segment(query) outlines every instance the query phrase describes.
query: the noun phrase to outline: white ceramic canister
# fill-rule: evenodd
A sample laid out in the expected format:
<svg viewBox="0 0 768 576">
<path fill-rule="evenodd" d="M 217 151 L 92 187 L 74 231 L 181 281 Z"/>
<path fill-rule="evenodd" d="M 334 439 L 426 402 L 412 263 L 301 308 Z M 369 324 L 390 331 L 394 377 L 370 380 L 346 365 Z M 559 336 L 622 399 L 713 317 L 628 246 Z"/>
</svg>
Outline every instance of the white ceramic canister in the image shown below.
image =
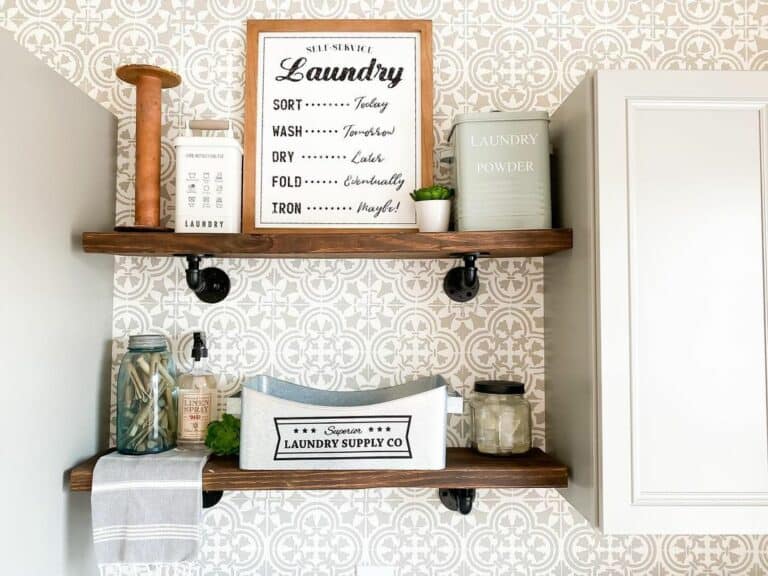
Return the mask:
<svg viewBox="0 0 768 576">
<path fill-rule="evenodd" d="M 548 116 L 547 112 L 489 112 L 456 115 L 450 138 L 453 146 L 453 163 L 456 192 L 455 206 L 457 231 L 528 229 L 551 228 L 551 212 Z"/>
<path fill-rule="evenodd" d="M 209 120 L 190 121 L 185 135 L 177 138 L 174 143 L 176 151 L 176 202 L 175 232 L 220 233 L 239 233 L 241 228 L 242 152 L 242 147 L 234 136 L 229 121 Z M 225 130 L 224 136 L 194 136 L 192 130 Z"/>
</svg>

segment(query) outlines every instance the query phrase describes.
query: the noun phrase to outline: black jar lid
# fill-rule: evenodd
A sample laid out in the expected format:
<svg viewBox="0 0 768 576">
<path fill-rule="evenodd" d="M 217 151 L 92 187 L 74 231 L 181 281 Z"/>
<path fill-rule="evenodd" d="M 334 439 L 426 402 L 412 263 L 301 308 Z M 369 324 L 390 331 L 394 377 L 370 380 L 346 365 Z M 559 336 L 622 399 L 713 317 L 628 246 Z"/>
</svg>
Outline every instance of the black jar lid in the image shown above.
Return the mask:
<svg viewBox="0 0 768 576">
<path fill-rule="evenodd" d="M 524 384 L 519 382 L 499 380 L 487 380 L 483 381 L 476 381 L 474 387 L 475 392 L 490 394 L 523 394 L 525 389 Z"/>
</svg>

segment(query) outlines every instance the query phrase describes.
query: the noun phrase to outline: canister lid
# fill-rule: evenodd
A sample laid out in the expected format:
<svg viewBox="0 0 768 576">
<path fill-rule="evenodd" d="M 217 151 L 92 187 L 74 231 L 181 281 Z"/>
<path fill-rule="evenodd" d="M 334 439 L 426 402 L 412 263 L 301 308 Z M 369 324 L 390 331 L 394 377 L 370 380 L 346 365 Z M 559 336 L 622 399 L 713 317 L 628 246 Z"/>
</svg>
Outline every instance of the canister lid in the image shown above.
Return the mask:
<svg viewBox="0 0 768 576">
<path fill-rule="evenodd" d="M 488 380 L 484 381 L 476 381 L 474 387 L 475 392 L 491 394 L 523 394 L 525 387 L 523 383 L 510 381 L 494 380 Z"/>
<path fill-rule="evenodd" d="M 457 114 L 454 118 L 454 125 L 469 122 L 486 122 L 509 121 L 519 121 L 540 120 L 549 121 L 549 116 L 547 111 L 513 111 L 507 112 L 493 111 L 491 112 L 478 112 Z"/>
<path fill-rule="evenodd" d="M 129 342 L 128 347 L 132 349 L 139 348 L 165 348 L 167 345 L 167 339 L 161 334 L 141 334 L 139 335 L 131 335 L 129 338 Z"/>
<path fill-rule="evenodd" d="M 174 141 L 174 147 L 216 147 L 233 148 L 242 154 L 242 147 L 239 141 L 235 137 L 215 136 L 178 136 Z"/>
<path fill-rule="evenodd" d="M 478 123 L 508 121 L 544 121 L 549 122 L 549 117 L 548 112 L 543 111 L 505 112 L 497 111 L 479 112 L 458 114 L 454 117 L 454 121 L 448 139 L 450 141 L 456 128 L 461 124 L 472 123 Z"/>
</svg>

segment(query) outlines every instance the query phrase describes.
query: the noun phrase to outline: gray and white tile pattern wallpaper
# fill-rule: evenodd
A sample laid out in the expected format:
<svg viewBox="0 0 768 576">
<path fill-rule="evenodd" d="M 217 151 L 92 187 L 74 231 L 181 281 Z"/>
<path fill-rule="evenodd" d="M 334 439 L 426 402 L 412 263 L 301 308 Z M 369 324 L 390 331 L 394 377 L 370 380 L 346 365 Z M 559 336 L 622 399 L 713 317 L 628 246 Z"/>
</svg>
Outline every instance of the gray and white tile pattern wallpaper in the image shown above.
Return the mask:
<svg viewBox="0 0 768 576">
<path fill-rule="evenodd" d="M 690 69 L 768 69 L 768 3 L 764 0 L 586 0 L 125 0 L 0 0 L 0 24 L 28 49 L 119 116 L 117 222 L 132 222 L 134 89 L 115 80 L 114 68 L 128 62 L 149 62 L 179 71 L 183 85 L 166 93 L 162 175 L 165 221 L 173 223 L 173 139 L 191 117 L 231 117 L 241 132 L 244 106 L 244 21 L 249 18 L 428 18 L 434 21 L 435 138 L 444 143 L 454 113 L 496 109 L 553 111 L 589 68 Z M 439 288 L 442 276 L 452 262 L 394 261 L 220 260 L 233 279 L 232 295 L 221 305 L 202 305 L 186 289 L 181 262 L 169 259 L 115 259 L 114 358 L 121 356 L 130 333 L 156 329 L 170 336 L 181 368 L 189 368 L 190 330 L 201 328 L 209 332 L 213 369 L 226 374 L 227 392 L 233 392 L 246 376 L 264 372 L 330 389 L 371 388 L 438 371 L 463 392 L 479 377 L 513 377 L 525 380 L 534 411 L 536 445 L 543 446 L 544 374 L 542 260 L 513 259 L 482 262 L 483 286 L 479 298 L 464 306 L 449 301 Z M 280 492 L 232 492 L 205 514 L 201 575 L 352 575 L 360 564 L 397 566 L 399 576 L 474 575 L 768 575 L 768 536 L 662 536 L 604 537 L 589 527 L 555 490 L 481 490 L 473 513 L 464 518 L 441 507 L 433 490 L 384 489 L 364 491 Z M 456 446 L 466 442 L 467 420 L 453 416 L 448 441 Z"/>
</svg>

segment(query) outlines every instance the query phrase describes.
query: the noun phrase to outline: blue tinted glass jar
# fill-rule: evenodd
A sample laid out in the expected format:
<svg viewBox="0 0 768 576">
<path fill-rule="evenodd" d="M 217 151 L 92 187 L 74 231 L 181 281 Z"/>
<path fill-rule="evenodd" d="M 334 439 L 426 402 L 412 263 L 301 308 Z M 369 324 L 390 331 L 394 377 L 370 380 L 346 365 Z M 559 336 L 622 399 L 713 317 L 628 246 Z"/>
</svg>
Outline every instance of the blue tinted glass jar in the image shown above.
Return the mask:
<svg viewBox="0 0 768 576">
<path fill-rule="evenodd" d="M 150 334 L 130 336 L 128 352 L 123 356 L 118 373 L 116 397 L 117 425 L 117 448 L 120 453 L 136 455 L 162 452 L 175 447 L 177 427 L 177 392 L 175 367 L 164 336 Z"/>
</svg>

